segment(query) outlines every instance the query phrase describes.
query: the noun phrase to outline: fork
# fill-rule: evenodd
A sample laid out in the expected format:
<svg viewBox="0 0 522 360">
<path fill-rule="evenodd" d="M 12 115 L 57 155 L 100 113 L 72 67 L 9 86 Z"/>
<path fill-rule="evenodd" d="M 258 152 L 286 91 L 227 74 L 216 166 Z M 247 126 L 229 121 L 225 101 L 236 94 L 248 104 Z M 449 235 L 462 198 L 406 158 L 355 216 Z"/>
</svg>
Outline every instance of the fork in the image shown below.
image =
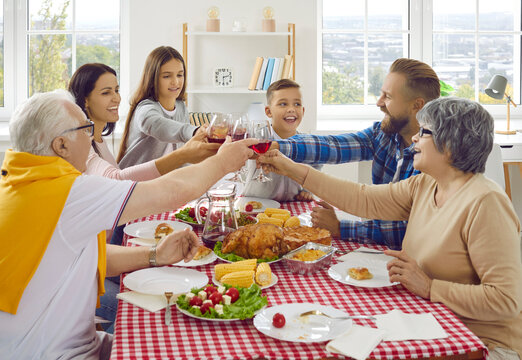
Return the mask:
<svg viewBox="0 0 522 360">
<path fill-rule="evenodd" d="M 165 292 L 165 296 L 167 299 L 167 305 L 165 315 L 165 325 L 167 326 L 171 324 L 171 313 L 170 300 L 173 295 L 173 293 L 171 292 Z"/>
<path fill-rule="evenodd" d="M 318 315 L 325 316 L 329 318 L 337 320 L 352 319 L 363 319 L 376 320 L 375 317 L 364 315 L 355 315 L 338 317 L 334 317 L 326 314 L 318 310 L 311 310 L 300 314 L 299 317 L 307 316 L 312 315 Z"/>
<path fill-rule="evenodd" d="M 358 250 L 359 248 L 358 249 L 349 251 L 337 250 L 336 253 L 343 255 L 354 252 L 369 254 L 381 254 L 385 253 L 383 251 L 369 250 Z"/>
</svg>

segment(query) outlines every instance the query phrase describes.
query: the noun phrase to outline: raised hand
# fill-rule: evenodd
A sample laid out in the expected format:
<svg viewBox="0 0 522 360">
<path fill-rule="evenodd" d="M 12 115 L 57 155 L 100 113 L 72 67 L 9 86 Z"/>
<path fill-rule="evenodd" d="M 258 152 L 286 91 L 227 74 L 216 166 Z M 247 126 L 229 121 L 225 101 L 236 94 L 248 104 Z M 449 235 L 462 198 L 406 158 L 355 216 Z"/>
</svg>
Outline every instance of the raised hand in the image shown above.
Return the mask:
<svg viewBox="0 0 522 360">
<path fill-rule="evenodd" d="M 225 169 L 227 173 L 232 172 L 239 170 L 252 155 L 254 151 L 248 147 L 259 143 L 258 139 L 249 138 L 232 142 L 230 136 L 227 136 L 226 140 L 223 144 L 219 149 L 217 154 L 218 158 L 222 160 L 222 164 Z"/>
</svg>

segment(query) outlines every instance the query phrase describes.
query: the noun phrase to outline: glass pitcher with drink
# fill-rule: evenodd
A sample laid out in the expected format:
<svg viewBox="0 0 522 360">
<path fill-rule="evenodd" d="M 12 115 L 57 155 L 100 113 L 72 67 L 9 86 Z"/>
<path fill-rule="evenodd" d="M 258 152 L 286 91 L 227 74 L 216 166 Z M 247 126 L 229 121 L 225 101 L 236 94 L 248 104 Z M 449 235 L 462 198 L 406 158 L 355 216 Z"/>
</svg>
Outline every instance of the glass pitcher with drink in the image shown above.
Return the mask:
<svg viewBox="0 0 522 360">
<path fill-rule="evenodd" d="M 207 198 L 200 199 L 196 205 L 195 214 L 199 223 L 204 223 L 202 238 L 204 245 L 213 250 L 216 242 L 223 241 L 227 234 L 234 231 L 238 228 L 234 206 L 235 194 L 235 184 L 231 188 L 225 188 L 211 189 L 207 191 Z M 201 205 L 204 201 L 208 201 L 208 209 L 205 221 L 202 220 L 199 210 Z"/>
</svg>

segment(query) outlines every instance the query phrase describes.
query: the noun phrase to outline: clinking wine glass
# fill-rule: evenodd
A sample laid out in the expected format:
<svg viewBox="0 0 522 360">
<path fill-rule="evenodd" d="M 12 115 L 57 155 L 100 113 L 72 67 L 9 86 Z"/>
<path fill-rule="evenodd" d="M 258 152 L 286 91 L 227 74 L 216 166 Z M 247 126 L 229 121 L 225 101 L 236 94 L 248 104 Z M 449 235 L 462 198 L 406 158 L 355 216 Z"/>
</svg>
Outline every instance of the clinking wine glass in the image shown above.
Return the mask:
<svg viewBox="0 0 522 360">
<path fill-rule="evenodd" d="M 210 143 L 223 143 L 225 140 L 229 130 L 228 114 L 216 113 L 212 114 L 212 119 L 209 126 L 207 130 L 207 138 Z"/>
<path fill-rule="evenodd" d="M 229 134 L 233 141 L 243 140 L 249 137 L 249 127 L 250 125 L 247 113 L 231 113 L 230 116 L 230 125 L 231 125 Z M 233 177 L 229 179 L 229 181 L 236 182 L 243 182 L 241 175 L 246 175 L 246 167 L 244 166 L 238 171 L 236 171 Z"/>
<path fill-rule="evenodd" d="M 250 137 L 255 138 L 261 140 L 258 144 L 250 146 L 254 151 L 259 154 L 263 154 L 268 151 L 270 147 L 272 138 L 272 130 L 269 120 L 263 120 L 252 123 L 250 133 Z M 254 175 L 252 179 L 260 182 L 264 182 L 273 181 L 270 177 L 265 174 L 262 168 L 257 170 L 258 176 Z"/>
</svg>

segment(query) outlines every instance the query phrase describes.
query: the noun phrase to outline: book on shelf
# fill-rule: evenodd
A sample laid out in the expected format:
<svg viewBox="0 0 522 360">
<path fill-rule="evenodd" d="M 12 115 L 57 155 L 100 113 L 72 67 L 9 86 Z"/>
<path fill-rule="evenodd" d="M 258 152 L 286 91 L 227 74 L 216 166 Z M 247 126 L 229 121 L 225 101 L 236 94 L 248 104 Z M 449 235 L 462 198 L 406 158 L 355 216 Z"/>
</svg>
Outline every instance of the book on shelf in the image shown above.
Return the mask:
<svg viewBox="0 0 522 360">
<path fill-rule="evenodd" d="M 285 55 L 283 68 L 282 77 L 283 78 L 290 78 L 291 68 L 293 60 L 292 56 L 290 55 Z"/>
<path fill-rule="evenodd" d="M 279 69 L 281 65 L 281 58 L 275 58 L 274 63 L 273 72 L 272 70 L 272 75 L 270 83 L 271 84 L 278 80 Z"/>
<path fill-rule="evenodd" d="M 248 88 L 250 90 L 255 90 L 260 73 L 263 62 L 263 58 L 261 57 L 257 57 L 256 60 L 251 77 Z"/>
<path fill-rule="evenodd" d="M 268 62 L 268 58 L 263 58 L 263 62 L 261 68 L 257 81 L 256 85 L 255 90 L 262 90 L 263 88 L 263 83 L 265 76 L 267 66 Z"/>
<path fill-rule="evenodd" d="M 267 90 L 270 84 L 272 76 L 272 74 L 274 66 L 275 58 L 270 58 L 269 57 L 264 80 L 262 90 Z"/>
<path fill-rule="evenodd" d="M 276 80 L 280 80 L 282 79 L 282 75 L 284 64 L 284 58 L 279 58 L 280 62 L 277 76 Z"/>
</svg>

